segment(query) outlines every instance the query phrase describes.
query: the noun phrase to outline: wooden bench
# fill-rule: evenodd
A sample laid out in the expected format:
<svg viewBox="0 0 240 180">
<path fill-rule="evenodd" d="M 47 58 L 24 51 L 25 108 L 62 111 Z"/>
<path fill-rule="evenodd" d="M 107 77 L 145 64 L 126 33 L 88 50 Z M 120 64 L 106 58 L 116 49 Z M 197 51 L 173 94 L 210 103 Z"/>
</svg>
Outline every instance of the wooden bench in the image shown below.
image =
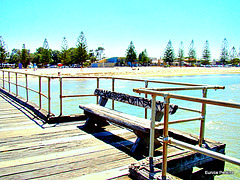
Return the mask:
<svg viewBox="0 0 240 180">
<path fill-rule="evenodd" d="M 141 118 L 127 114 L 105 107 L 104 107 L 109 99 L 141 107 L 146 108 L 151 108 L 151 100 L 146 98 L 134 96 L 122 93 L 114 92 L 101 89 L 96 89 L 94 94 L 101 97 L 100 98 L 98 105 L 94 104 L 82 105 L 80 103 L 79 107 L 84 110 L 84 114 L 88 117 L 84 126 L 84 129 L 92 131 L 95 128 L 100 128 L 109 124 L 108 122 L 133 130 L 133 131 L 138 137 L 131 149 L 131 153 L 135 153 L 140 150 L 142 153 L 144 148 L 146 151 L 148 148 L 149 142 L 150 124 L 150 120 L 143 118 Z M 160 121 L 163 116 L 164 103 L 160 101 L 156 101 L 156 121 Z M 169 110 L 169 114 L 174 114 L 179 106 L 171 104 Z M 155 132 L 155 137 L 157 138 L 161 135 L 163 131 L 161 127 L 156 127 Z M 155 139 L 155 148 L 159 147 L 160 143 Z"/>
</svg>

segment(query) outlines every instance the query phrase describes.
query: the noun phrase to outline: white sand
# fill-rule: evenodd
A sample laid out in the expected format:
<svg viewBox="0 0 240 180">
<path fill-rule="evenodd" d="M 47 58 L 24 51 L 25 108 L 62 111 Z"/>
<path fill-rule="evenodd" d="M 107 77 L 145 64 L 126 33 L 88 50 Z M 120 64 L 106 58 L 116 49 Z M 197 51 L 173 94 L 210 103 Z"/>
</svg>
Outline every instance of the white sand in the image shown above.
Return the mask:
<svg viewBox="0 0 240 180">
<path fill-rule="evenodd" d="M 62 76 L 114 76 L 135 77 L 139 77 L 160 76 L 173 76 L 196 75 L 219 74 L 230 74 L 234 73 L 236 74 L 240 74 L 240 68 L 236 67 L 214 67 L 210 68 L 200 67 L 181 67 L 183 68 L 177 67 L 166 68 L 160 67 L 138 67 L 134 68 L 126 67 L 115 67 L 113 68 L 82 68 L 84 69 L 78 68 L 48 68 L 33 70 L 35 69 L 11 69 L 11 71 L 18 72 L 20 72 L 32 74 L 43 75 L 58 76 L 60 72 L 61 77 Z M 0 78 L 2 75 L 2 73 L 0 73 Z"/>
</svg>

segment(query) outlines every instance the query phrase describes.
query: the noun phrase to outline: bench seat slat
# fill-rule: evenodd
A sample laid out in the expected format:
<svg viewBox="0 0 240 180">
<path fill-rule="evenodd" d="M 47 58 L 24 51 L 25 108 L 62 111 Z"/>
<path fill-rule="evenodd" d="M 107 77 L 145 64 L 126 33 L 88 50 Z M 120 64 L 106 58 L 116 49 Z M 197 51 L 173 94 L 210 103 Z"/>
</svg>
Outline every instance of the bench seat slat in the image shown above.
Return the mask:
<svg viewBox="0 0 240 180">
<path fill-rule="evenodd" d="M 89 107 L 98 109 L 99 111 L 103 111 L 110 114 L 114 114 L 120 117 L 131 119 L 132 123 L 133 122 L 144 124 L 144 126 L 149 127 L 150 127 L 150 120 L 142 118 L 127 114 L 124 113 L 116 110 L 112 110 L 112 109 L 100 106 L 95 104 L 91 104 L 90 106 L 89 104 Z"/>
<path fill-rule="evenodd" d="M 105 107 L 102 107 L 98 105 L 90 104 L 92 105 L 79 105 L 79 107 L 85 111 L 105 118 L 116 124 L 135 130 L 144 132 L 145 133 L 149 133 L 150 129 L 150 121 L 146 119 L 140 118 L 134 116 L 123 114 L 125 113 L 118 112 L 114 110 L 109 109 Z M 137 118 L 137 122 L 136 120 Z"/>
</svg>

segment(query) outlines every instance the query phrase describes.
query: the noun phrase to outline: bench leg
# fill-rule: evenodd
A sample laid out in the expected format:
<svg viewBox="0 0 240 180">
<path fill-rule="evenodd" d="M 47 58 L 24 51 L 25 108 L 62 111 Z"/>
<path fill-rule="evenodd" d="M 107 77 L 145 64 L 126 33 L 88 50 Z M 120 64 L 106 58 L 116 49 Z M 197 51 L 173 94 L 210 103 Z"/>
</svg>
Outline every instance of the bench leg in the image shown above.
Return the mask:
<svg viewBox="0 0 240 180">
<path fill-rule="evenodd" d="M 89 130 L 93 130 L 97 128 L 102 128 L 102 127 L 110 124 L 104 119 L 100 117 L 97 117 L 97 116 L 87 112 L 84 112 L 84 113 L 87 117 L 87 119 L 83 127 L 85 128 L 83 129 Z"/>
<path fill-rule="evenodd" d="M 138 154 L 138 152 L 142 154 L 148 154 L 149 152 L 149 145 L 150 139 L 149 134 L 147 134 L 139 132 L 134 132 L 138 137 L 137 139 L 133 145 L 130 151 L 134 154 Z M 158 137 L 155 137 L 154 148 L 155 149 L 159 148 L 161 145 L 161 144 L 156 138 Z"/>
</svg>

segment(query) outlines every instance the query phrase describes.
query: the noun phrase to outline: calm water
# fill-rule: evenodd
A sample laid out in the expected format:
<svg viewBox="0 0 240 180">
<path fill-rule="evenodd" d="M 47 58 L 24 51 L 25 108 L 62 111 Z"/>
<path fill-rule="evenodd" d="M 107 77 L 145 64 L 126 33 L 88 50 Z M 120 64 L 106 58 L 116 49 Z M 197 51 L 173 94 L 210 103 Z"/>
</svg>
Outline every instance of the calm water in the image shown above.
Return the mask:
<svg viewBox="0 0 240 180">
<path fill-rule="evenodd" d="M 240 134 L 239 130 L 240 126 L 240 109 L 236 109 L 223 107 L 213 106 L 207 105 L 207 111 L 206 122 L 205 137 L 213 139 L 227 144 L 226 153 L 228 155 L 240 159 L 240 144 L 239 146 Z M 191 83 L 226 86 L 225 90 L 208 90 L 208 98 L 217 100 L 240 103 L 240 74 L 232 74 L 230 75 L 218 75 L 190 76 L 168 77 L 157 77 L 145 78 L 152 80 L 159 80 Z M 63 85 L 63 95 L 78 94 L 92 94 L 96 86 L 96 80 L 82 79 L 84 80 L 64 80 Z M 78 104 L 92 103 L 96 103 L 96 97 L 84 97 L 82 98 L 65 98 L 63 102 L 64 107 L 63 111 L 63 115 L 83 113 L 78 107 Z M 144 82 L 132 82 L 120 80 L 115 80 L 115 91 L 119 92 L 123 92 L 134 95 L 139 95 L 132 92 L 132 88 L 144 87 Z M 52 80 L 51 88 L 52 104 L 52 111 L 55 115 L 59 115 L 59 84 L 58 80 Z M 144 117 L 144 112 L 143 108 L 139 108 L 122 103 L 115 102 L 115 109 L 140 117 Z M 192 122 L 169 126 L 171 127 L 191 133 L 199 135 L 199 121 Z M 226 162 L 225 171 L 234 171 L 234 175 L 227 175 L 217 176 L 216 179 L 240 179 L 240 168 L 237 166 Z M 194 117 L 199 116 L 199 114 L 178 110 L 175 114 L 170 116 L 170 120 L 187 118 L 188 117 Z M 200 109 L 201 105 L 197 103 L 187 102 L 171 99 L 171 102 L 180 106 Z M 182 94 L 191 96 L 202 97 L 202 92 L 198 90 L 199 91 L 190 91 L 172 92 L 175 93 Z M 100 80 L 100 88 L 111 90 L 111 80 Z M 38 104 L 38 96 L 34 93 L 30 93 L 30 100 Z M 38 86 L 37 80 L 31 80 L 28 86 L 35 88 Z M 149 87 L 167 87 L 163 84 L 149 83 Z M 47 82 L 43 82 L 43 92 L 47 92 Z M 43 107 L 47 109 L 47 103 L 45 99 Z M 24 97 L 25 95 L 24 90 L 20 90 Z M 111 103 L 109 101 L 107 106 L 111 107 Z M 158 100 L 163 100 L 160 96 Z M 148 114 L 150 117 L 150 110 Z"/>
</svg>

